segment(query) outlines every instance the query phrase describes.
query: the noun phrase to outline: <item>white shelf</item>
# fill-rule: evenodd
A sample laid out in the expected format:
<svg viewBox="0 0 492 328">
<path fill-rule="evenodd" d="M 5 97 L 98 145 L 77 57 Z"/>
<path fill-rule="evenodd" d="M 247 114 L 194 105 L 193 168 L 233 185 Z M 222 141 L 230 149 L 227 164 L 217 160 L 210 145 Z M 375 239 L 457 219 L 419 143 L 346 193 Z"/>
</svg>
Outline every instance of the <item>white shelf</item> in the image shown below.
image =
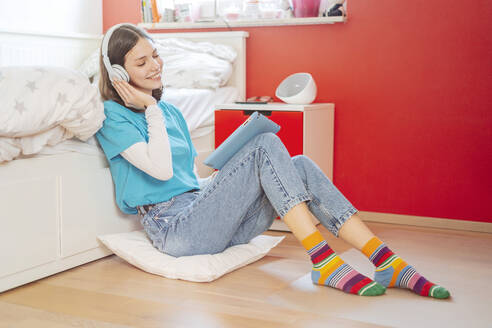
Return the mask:
<svg viewBox="0 0 492 328">
<path fill-rule="evenodd" d="M 207 21 L 187 22 L 156 23 L 139 23 L 138 26 L 147 29 L 171 29 L 206 28 L 252 27 L 271 26 L 303 25 L 312 25 L 327 24 L 342 23 L 346 21 L 347 17 L 337 16 L 339 17 L 314 17 L 298 18 L 276 19 L 237 20 L 227 21 L 223 19 L 219 19 Z"/>
<path fill-rule="evenodd" d="M 329 109 L 330 110 L 334 110 L 334 103 L 316 103 L 303 105 L 299 104 L 290 104 L 275 102 L 271 103 L 263 104 L 253 104 L 255 103 L 247 104 L 239 104 L 235 103 L 225 104 L 219 104 L 215 106 L 216 109 L 229 110 L 248 110 L 271 111 L 300 111 L 302 112 L 322 109 L 323 110 Z"/>
</svg>

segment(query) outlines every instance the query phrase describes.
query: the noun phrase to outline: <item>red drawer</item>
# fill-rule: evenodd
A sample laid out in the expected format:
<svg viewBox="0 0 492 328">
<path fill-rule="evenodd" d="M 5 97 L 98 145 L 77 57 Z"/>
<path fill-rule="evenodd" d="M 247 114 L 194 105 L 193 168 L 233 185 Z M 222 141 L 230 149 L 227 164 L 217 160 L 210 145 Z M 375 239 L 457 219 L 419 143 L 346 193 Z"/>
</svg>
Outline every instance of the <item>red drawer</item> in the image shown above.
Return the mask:
<svg viewBox="0 0 492 328">
<path fill-rule="evenodd" d="M 291 156 L 303 154 L 303 112 L 272 111 L 270 112 L 260 112 L 276 123 L 280 125 L 281 129 L 277 134 L 285 145 Z M 215 146 L 216 148 L 237 128 L 255 111 L 231 110 L 215 110 Z"/>
</svg>

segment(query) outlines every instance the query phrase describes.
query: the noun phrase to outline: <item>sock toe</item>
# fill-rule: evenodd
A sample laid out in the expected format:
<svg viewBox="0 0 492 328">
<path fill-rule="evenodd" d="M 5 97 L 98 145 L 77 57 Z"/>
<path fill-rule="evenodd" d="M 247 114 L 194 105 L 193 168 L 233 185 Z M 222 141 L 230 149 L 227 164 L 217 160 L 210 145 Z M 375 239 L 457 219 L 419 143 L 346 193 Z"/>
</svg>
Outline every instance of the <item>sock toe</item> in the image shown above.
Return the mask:
<svg viewBox="0 0 492 328">
<path fill-rule="evenodd" d="M 433 291 L 429 296 L 439 299 L 445 299 L 450 297 L 450 294 L 448 290 L 440 286 L 436 286 Z"/>
<path fill-rule="evenodd" d="M 375 281 L 366 286 L 366 288 L 361 288 L 360 292 L 359 290 L 359 295 L 362 296 L 378 296 L 384 294 L 386 290 L 386 287 Z"/>
</svg>

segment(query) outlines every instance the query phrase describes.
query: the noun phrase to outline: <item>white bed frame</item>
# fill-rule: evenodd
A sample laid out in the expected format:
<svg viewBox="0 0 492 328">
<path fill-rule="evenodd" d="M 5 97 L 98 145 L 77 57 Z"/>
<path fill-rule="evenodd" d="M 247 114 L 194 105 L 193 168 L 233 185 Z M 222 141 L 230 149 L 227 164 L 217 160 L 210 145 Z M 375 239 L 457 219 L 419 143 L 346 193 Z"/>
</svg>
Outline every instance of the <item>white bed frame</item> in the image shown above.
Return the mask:
<svg viewBox="0 0 492 328">
<path fill-rule="evenodd" d="M 112 254 L 97 238 L 98 235 L 131 231 L 141 229 L 138 217 L 121 213 L 115 203 L 112 179 L 104 155 L 87 155 L 76 153 L 65 154 L 14 160 L 0 166 L 0 292 Z M 62 66 L 76 69 L 100 44 L 101 36 L 80 35 L 46 34 L 0 30 L 0 66 L 29 65 Z M 238 87 L 241 101 L 245 99 L 246 85 L 246 42 L 247 32 L 206 32 L 202 33 L 186 33 L 152 34 L 154 38 L 180 37 L 200 41 L 207 41 L 231 45 L 238 51 L 233 73 L 228 85 Z M 202 159 L 213 149 L 213 134 L 193 140 Z"/>
</svg>

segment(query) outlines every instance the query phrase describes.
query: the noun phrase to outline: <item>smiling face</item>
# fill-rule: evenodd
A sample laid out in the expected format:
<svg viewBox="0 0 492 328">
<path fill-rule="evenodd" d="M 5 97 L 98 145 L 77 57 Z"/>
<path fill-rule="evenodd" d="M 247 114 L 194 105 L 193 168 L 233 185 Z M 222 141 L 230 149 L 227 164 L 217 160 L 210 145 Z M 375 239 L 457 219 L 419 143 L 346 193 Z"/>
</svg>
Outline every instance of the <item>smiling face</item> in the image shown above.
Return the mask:
<svg viewBox="0 0 492 328">
<path fill-rule="evenodd" d="M 158 54 L 156 49 L 151 42 L 145 38 L 140 38 L 136 44 L 125 56 L 124 66 L 130 77 L 130 84 L 139 90 L 148 94 L 152 95 L 152 90 L 161 88 L 162 84 L 161 77 L 163 62 Z"/>
</svg>

